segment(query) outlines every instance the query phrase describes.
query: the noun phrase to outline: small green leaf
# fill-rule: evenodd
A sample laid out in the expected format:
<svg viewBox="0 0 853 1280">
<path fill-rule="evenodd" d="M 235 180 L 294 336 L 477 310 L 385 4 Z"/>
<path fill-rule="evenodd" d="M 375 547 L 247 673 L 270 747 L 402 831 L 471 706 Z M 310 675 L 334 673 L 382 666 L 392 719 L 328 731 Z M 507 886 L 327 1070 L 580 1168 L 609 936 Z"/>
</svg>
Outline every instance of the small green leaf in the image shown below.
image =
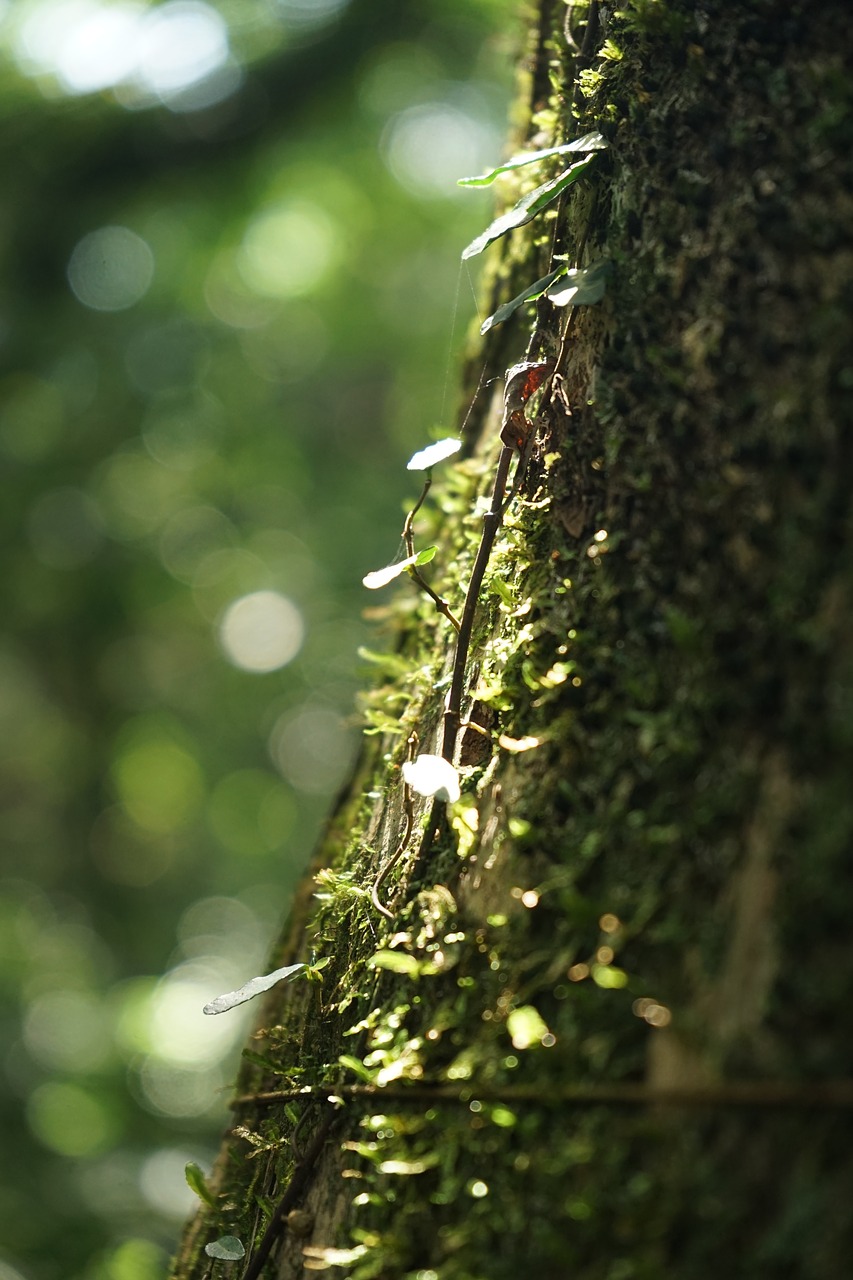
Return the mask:
<svg viewBox="0 0 853 1280">
<path fill-rule="evenodd" d="M 404 952 L 388 950 L 380 950 L 370 958 L 369 963 L 373 968 L 380 968 L 392 972 L 416 978 L 420 976 L 420 963 L 417 958 Z"/>
<path fill-rule="evenodd" d="M 245 1248 L 239 1239 L 234 1236 L 225 1236 L 205 1245 L 205 1253 L 210 1257 L 222 1260 L 231 1261 L 239 1260 L 245 1256 Z"/>
<path fill-rule="evenodd" d="M 601 300 L 605 293 L 606 281 L 611 269 L 610 263 L 600 260 L 587 267 L 567 270 L 561 280 L 545 289 L 545 294 L 553 304 L 560 307 L 595 304 Z"/>
<path fill-rule="evenodd" d="M 466 247 L 461 256 L 466 260 L 480 253 L 490 244 L 508 232 L 529 222 L 542 210 L 555 200 L 585 173 L 595 159 L 594 151 L 557 176 L 528 193 L 511 209 L 494 220 L 486 230 Z"/>
<path fill-rule="evenodd" d="M 185 1176 L 187 1184 L 200 1199 L 209 1206 L 213 1208 L 217 1208 L 217 1203 L 207 1184 L 205 1176 L 199 1165 L 194 1162 L 189 1162 L 185 1167 Z"/>
<path fill-rule="evenodd" d="M 567 144 L 535 151 L 520 153 L 485 174 L 462 178 L 457 181 L 459 186 L 476 188 L 489 185 L 499 176 L 505 173 L 552 156 L 581 151 L 592 151 L 604 149 L 609 145 L 598 131 L 587 134 Z"/>
<path fill-rule="evenodd" d="M 437 546 L 433 545 L 423 549 L 418 553 L 415 559 L 415 566 L 421 566 L 433 560 L 437 551 Z"/>
<path fill-rule="evenodd" d="M 339 1055 L 338 1061 L 341 1065 L 354 1073 L 358 1078 L 364 1082 L 370 1083 L 373 1079 L 373 1075 L 360 1059 L 352 1055 L 346 1054 Z"/>
<path fill-rule="evenodd" d="M 485 335 L 492 328 L 509 318 L 524 302 L 537 299 L 545 292 L 546 288 L 560 277 L 566 274 L 566 267 L 560 267 L 546 276 L 534 282 L 509 302 L 504 304 L 485 320 L 480 329 L 481 335 Z"/>
</svg>

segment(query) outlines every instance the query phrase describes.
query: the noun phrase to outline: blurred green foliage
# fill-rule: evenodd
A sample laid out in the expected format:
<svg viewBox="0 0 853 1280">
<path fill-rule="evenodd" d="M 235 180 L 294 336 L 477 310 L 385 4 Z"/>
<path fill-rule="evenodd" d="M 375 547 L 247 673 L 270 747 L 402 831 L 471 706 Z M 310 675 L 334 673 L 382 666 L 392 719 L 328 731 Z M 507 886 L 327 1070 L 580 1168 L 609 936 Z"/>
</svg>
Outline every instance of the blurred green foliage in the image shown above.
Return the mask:
<svg viewBox="0 0 853 1280">
<path fill-rule="evenodd" d="M 4 478 L 0 668 L 3 822 L 0 910 L 3 1171 L 1 1280 L 154 1280 L 192 1201 L 183 1166 L 209 1164 L 246 1018 L 204 1019 L 202 1004 L 263 970 L 265 954 L 359 738 L 353 707 L 359 644 L 369 639 L 361 575 L 392 557 L 409 482 L 401 466 L 414 448 L 455 425 L 449 346 L 460 248 L 489 220 L 490 197 L 458 193 L 454 181 L 498 157 L 517 31 L 514 0 L 167 0 L 20 0 L 0 6 L 2 288 L 0 292 L 0 453 Z"/>
</svg>

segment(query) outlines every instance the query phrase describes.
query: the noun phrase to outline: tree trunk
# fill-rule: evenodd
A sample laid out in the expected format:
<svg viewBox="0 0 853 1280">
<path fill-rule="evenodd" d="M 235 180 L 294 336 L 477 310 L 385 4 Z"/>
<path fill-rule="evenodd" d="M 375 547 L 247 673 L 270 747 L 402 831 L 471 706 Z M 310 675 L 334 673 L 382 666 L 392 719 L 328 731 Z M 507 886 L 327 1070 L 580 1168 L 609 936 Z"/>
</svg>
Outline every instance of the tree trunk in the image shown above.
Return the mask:
<svg viewBox="0 0 853 1280">
<path fill-rule="evenodd" d="M 540 149 L 600 129 L 609 145 L 559 203 L 513 234 L 493 279 L 496 306 L 553 268 L 553 253 L 610 264 L 604 300 L 572 309 L 539 301 L 530 355 L 551 364 L 529 469 L 498 534 L 480 597 L 466 670 L 464 714 L 481 727 L 461 734 L 462 799 L 451 805 L 414 796 L 400 777 L 408 753 L 441 752 L 443 705 L 453 667 L 455 631 L 426 598 L 400 593 L 386 683 L 365 698 L 374 734 L 318 852 L 274 963 L 328 958 L 320 974 L 273 989 L 237 1086 L 233 1121 L 210 1185 L 213 1201 L 189 1226 L 173 1276 L 248 1275 L 515 1280 L 520 1277 L 844 1278 L 853 1252 L 850 1026 L 853 794 L 852 292 L 849 13 L 842 2 L 627 0 L 622 11 L 542 0 L 523 89 L 531 108 L 521 146 Z M 464 462 L 446 466 L 436 514 L 418 513 L 418 542 L 440 546 L 426 573 L 459 613 L 502 443 L 499 393 L 469 421 Z M 487 336 L 491 374 L 526 356 L 532 303 Z M 202 1246 L 226 1234 L 240 1238 L 248 1257 L 235 1268 L 210 1261 Z M 559 171 L 548 161 L 502 179 L 512 199 Z M 376 895 L 394 914 L 390 923 L 370 901 L 377 874 L 404 847 Z M 405 837 L 407 799 L 414 807 L 414 833 Z"/>
</svg>

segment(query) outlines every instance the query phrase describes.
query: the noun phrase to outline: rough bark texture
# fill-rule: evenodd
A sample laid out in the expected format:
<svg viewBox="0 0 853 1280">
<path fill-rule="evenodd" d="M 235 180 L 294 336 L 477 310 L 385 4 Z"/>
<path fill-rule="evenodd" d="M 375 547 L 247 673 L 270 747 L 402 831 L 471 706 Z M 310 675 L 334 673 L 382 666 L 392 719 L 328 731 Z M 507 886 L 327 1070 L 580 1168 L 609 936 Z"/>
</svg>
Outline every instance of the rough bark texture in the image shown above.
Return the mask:
<svg viewBox="0 0 853 1280">
<path fill-rule="evenodd" d="M 374 723 L 399 730 L 368 738 L 360 771 L 332 821 L 274 962 L 329 956 L 322 980 L 274 991 L 239 1082 L 234 1117 L 213 1181 L 217 1204 L 190 1224 L 174 1277 L 253 1273 L 205 1258 L 203 1243 L 233 1233 L 252 1251 L 294 1171 L 293 1126 L 308 1107 L 296 1149 L 307 1150 L 330 1103 L 278 1098 L 308 1086 L 343 1097 L 328 1138 L 264 1274 L 472 1280 L 535 1277 L 841 1280 L 853 1255 L 850 1013 L 853 808 L 853 432 L 853 284 L 849 10 L 842 2 L 635 0 L 602 25 L 584 75 L 579 119 L 572 114 L 579 57 L 564 36 L 565 6 L 543 0 L 524 82 L 534 108 L 521 125 L 524 145 L 545 146 L 600 127 L 610 146 L 559 208 L 514 235 L 494 281 L 500 303 L 549 270 L 551 249 L 612 264 L 605 300 L 576 310 L 527 485 L 508 513 L 483 593 L 467 681 L 488 736 L 469 732 L 463 745 L 464 794 L 426 841 L 419 807 L 414 839 L 382 890 L 397 915 L 392 927 L 370 906 L 369 888 L 403 830 L 402 764 L 410 731 L 433 750 L 454 646 L 450 626 L 423 603 L 400 597 L 385 684 L 366 698 Z M 472 426 L 469 458 L 448 471 L 433 539 L 441 546 L 434 579 L 454 604 L 463 592 L 498 447 L 498 400 Z M 524 356 L 529 331 L 518 317 L 489 336 L 493 373 Z M 541 352 L 555 355 L 567 314 L 539 304 Z M 373 953 L 391 950 L 401 971 L 370 965 Z M 583 41 L 585 9 L 568 7 L 576 40 Z M 519 172 L 517 193 L 543 179 Z"/>
</svg>

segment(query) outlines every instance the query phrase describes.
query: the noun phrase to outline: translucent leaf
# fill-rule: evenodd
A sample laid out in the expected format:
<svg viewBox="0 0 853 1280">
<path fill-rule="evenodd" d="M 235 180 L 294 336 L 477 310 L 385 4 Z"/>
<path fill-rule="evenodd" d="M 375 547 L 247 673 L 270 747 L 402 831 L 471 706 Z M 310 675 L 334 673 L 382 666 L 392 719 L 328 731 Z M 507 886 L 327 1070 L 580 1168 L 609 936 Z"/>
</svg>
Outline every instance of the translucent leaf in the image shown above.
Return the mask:
<svg viewBox="0 0 853 1280">
<path fill-rule="evenodd" d="M 323 1269 L 330 1267 L 348 1267 L 360 1259 L 367 1251 L 367 1246 L 360 1244 L 352 1248 L 342 1248 L 307 1245 L 303 1247 L 303 1253 L 306 1259 L 322 1264 Z"/>
<path fill-rule="evenodd" d="M 402 772 L 405 782 L 419 794 L 428 798 L 432 797 L 452 803 L 460 798 L 459 774 L 453 765 L 442 757 L 430 754 L 421 754 L 413 761 L 405 761 L 402 766 Z"/>
<path fill-rule="evenodd" d="M 591 132 L 567 144 L 531 152 L 522 152 L 485 174 L 458 179 L 458 185 L 465 187 L 482 187 L 490 184 L 499 176 L 505 173 L 549 157 L 573 152 L 601 150 L 606 148 L 608 144 L 599 132 Z"/>
<path fill-rule="evenodd" d="M 412 456 L 407 465 L 407 470 L 426 470 L 456 453 L 461 448 L 462 440 L 454 438 L 446 438 L 432 444 L 417 452 Z"/>
<path fill-rule="evenodd" d="M 234 1261 L 241 1259 L 245 1256 L 244 1246 L 236 1236 L 224 1236 L 205 1245 L 205 1253 L 210 1257 L 221 1260 Z"/>
<path fill-rule="evenodd" d="M 404 952 L 389 950 L 380 950 L 370 958 L 369 963 L 373 968 L 380 968 L 388 971 L 406 975 L 415 978 L 420 975 L 421 967 L 420 963 L 416 957 Z"/>
<path fill-rule="evenodd" d="M 379 570 L 368 573 L 362 580 L 364 586 L 369 589 L 376 590 L 390 583 L 418 561 L 418 555 L 415 554 L 396 563 L 385 567 Z"/>
<path fill-rule="evenodd" d="M 599 261 L 584 268 L 569 269 L 559 281 L 545 290 L 546 295 L 553 304 L 560 307 L 571 305 L 590 305 L 599 302 L 605 293 L 607 278 L 610 272 L 610 262 Z"/>
<path fill-rule="evenodd" d="M 526 194 L 513 208 L 501 215 L 479 236 L 466 247 L 461 256 L 464 261 L 480 253 L 490 244 L 508 232 L 529 222 L 584 174 L 596 157 L 594 152 L 571 166 L 559 175 Z"/>
<path fill-rule="evenodd" d="M 219 1014 L 241 1004 L 266 991 L 279 982 L 293 977 L 306 968 L 305 963 L 299 963 L 278 969 L 269 974 L 253 978 L 236 991 L 220 995 L 204 1006 L 203 1012 L 208 1015 Z"/>
<path fill-rule="evenodd" d="M 415 561 L 415 566 L 420 566 L 433 560 L 437 551 L 437 547 L 432 545 L 417 553 Z"/>
<path fill-rule="evenodd" d="M 199 1165 L 194 1162 L 189 1162 L 185 1167 L 185 1177 L 188 1185 L 202 1201 L 212 1207 L 217 1208 L 217 1203 L 209 1188 L 204 1174 Z"/>
<path fill-rule="evenodd" d="M 371 1082 L 373 1077 L 371 1072 L 360 1059 L 352 1055 L 346 1054 L 339 1055 L 338 1062 L 344 1067 L 350 1070 L 361 1080 L 365 1082 Z"/>
<path fill-rule="evenodd" d="M 504 304 L 494 313 L 485 320 L 480 329 L 481 335 L 485 335 L 490 329 L 501 323 L 512 315 L 524 302 L 538 298 L 545 292 L 546 288 L 566 272 L 566 268 L 560 267 L 546 276 L 534 282 L 509 302 Z"/>
</svg>

